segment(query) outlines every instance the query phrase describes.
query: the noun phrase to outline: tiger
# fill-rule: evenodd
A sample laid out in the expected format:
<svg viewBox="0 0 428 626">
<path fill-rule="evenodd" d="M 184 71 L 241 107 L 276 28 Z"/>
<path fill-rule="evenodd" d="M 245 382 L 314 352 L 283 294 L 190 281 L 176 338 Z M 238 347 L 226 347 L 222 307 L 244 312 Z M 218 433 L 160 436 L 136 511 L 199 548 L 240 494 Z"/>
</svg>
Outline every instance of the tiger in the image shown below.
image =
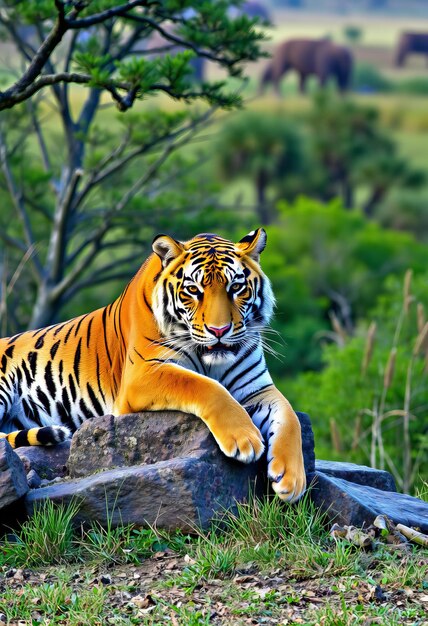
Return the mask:
<svg viewBox="0 0 428 626">
<path fill-rule="evenodd" d="M 70 320 L 0 340 L 0 434 L 15 448 L 28 445 L 54 445 L 70 437 L 86 419 L 107 414 L 115 416 L 143 411 L 177 410 L 196 415 L 206 424 L 224 455 L 246 463 L 258 460 L 267 447 L 267 471 L 274 491 L 285 501 L 294 502 L 304 493 L 306 485 L 300 423 L 290 404 L 274 385 L 266 364 L 261 333 L 271 320 L 275 300 L 270 282 L 261 269 L 259 258 L 266 245 L 266 232 L 260 227 L 235 243 L 212 233 L 199 234 L 187 242 L 181 242 L 168 235 L 160 234 L 154 238 L 151 253 L 117 299 L 108 305 Z"/>
</svg>

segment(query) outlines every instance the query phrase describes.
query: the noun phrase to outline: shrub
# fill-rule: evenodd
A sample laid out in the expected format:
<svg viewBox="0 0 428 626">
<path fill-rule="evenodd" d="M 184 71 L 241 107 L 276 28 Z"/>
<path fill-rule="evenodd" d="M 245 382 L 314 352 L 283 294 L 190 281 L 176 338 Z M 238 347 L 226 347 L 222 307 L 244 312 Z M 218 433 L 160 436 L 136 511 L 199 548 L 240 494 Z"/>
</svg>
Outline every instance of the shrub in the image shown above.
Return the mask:
<svg viewBox="0 0 428 626">
<path fill-rule="evenodd" d="M 383 93 L 393 91 L 393 83 L 381 73 L 379 69 L 372 65 L 367 63 L 357 63 L 354 70 L 352 83 L 354 91 L 365 92 L 381 92 Z"/>
<path fill-rule="evenodd" d="M 278 223 L 268 228 L 268 248 L 261 258 L 262 267 L 272 281 L 277 305 L 273 328 L 279 332 L 280 338 L 273 345 L 283 357 L 283 361 L 270 358 L 270 367 L 274 375 L 294 374 L 304 369 L 318 369 L 321 365 L 321 342 L 324 335 L 330 328 L 329 311 L 335 312 L 348 333 L 352 333 L 357 320 L 364 317 L 367 310 L 373 308 L 377 298 L 386 288 L 384 282 L 386 277 L 392 273 L 402 274 L 409 266 L 419 273 L 424 272 L 428 264 L 428 250 L 409 234 L 383 229 L 374 222 L 369 222 L 358 211 L 345 211 L 340 202 L 336 201 L 326 204 L 303 197 L 292 204 L 281 202 L 278 208 L 280 215 Z"/>
<path fill-rule="evenodd" d="M 428 286 L 426 274 L 416 278 L 411 286 L 411 272 L 406 272 L 404 291 L 397 277 L 390 277 L 386 282 L 384 294 L 380 296 L 369 318 L 376 324 L 376 332 L 367 330 L 368 322 L 359 324 L 355 335 L 343 346 L 331 344 L 324 347 L 324 371 L 304 374 L 288 386 L 288 396 L 295 404 L 312 415 L 317 442 L 318 454 L 366 463 L 392 472 L 400 488 L 407 492 L 416 488 L 425 480 L 428 455 L 428 439 L 424 422 L 428 389 L 428 323 L 425 318 L 428 307 Z"/>
</svg>

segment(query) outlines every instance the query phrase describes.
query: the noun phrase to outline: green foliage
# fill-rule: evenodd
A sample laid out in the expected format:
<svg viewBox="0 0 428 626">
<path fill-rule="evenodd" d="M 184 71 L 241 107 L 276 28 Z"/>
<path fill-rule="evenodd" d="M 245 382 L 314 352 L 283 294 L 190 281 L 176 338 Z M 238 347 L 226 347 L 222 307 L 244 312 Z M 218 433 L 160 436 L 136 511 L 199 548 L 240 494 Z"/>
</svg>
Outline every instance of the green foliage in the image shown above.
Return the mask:
<svg viewBox="0 0 428 626">
<path fill-rule="evenodd" d="M 285 360 L 270 359 L 270 367 L 276 378 L 285 374 L 293 374 L 301 370 L 319 368 L 321 364 L 321 341 L 325 333 L 330 327 L 328 316 L 329 311 L 336 311 L 347 329 L 352 332 L 355 321 L 364 317 L 367 310 L 373 307 L 379 294 L 386 289 L 383 281 L 392 273 L 402 274 L 409 266 L 419 273 L 424 272 L 428 262 L 428 253 L 425 246 L 416 242 L 411 235 L 383 229 L 374 222 L 368 222 L 359 211 L 347 212 L 338 201 L 326 204 L 300 197 L 294 204 L 279 203 L 279 221 L 268 228 L 268 242 L 266 251 L 261 258 L 262 267 L 271 280 L 277 300 L 276 312 L 273 326 L 279 333 L 278 341 L 284 338 L 287 345 L 271 344 Z M 296 405 L 301 408 L 301 399 Z"/>
<path fill-rule="evenodd" d="M 428 442 L 424 422 L 428 384 L 426 365 L 426 342 L 417 350 L 417 343 L 423 332 L 425 311 L 428 307 L 428 289 L 425 273 L 414 279 L 412 291 L 407 294 L 404 303 L 401 282 L 392 277 L 386 281 L 383 293 L 367 318 L 378 323 L 373 346 L 369 349 L 365 322 L 358 326 L 356 335 L 348 340 L 345 346 L 331 344 L 323 347 L 324 369 L 318 373 L 306 373 L 287 386 L 288 396 L 298 407 L 312 414 L 319 456 L 342 458 L 387 469 L 394 474 L 399 487 L 407 491 L 427 479 Z"/>
<path fill-rule="evenodd" d="M 406 187 L 410 186 L 415 187 L 422 184 L 424 180 L 423 173 L 409 166 L 407 160 L 400 156 L 396 143 L 381 128 L 378 111 L 372 107 L 358 105 L 352 100 L 333 98 L 326 92 L 320 92 L 315 96 L 314 107 L 309 116 L 309 125 L 315 163 L 322 168 L 323 176 L 319 178 L 319 187 L 318 194 L 325 198 L 342 197 L 345 207 L 351 208 L 356 205 L 355 195 L 357 186 L 366 190 L 362 207 L 367 216 L 371 216 L 376 206 L 387 194 L 390 189 L 397 186 Z"/>
<path fill-rule="evenodd" d="M 79 562 L 74 553 L 69 553 L 63 566 L 42 567 L 36 562 L 23 572 L 24 561 L 0 561 L 6 567 L 2 581 L 1 611 L 7 624 L 16 622 L 98 626 L 102 624 L 144 624 L 158 626 L 175 622 L 187 626 L 202 626 L 213 622 L 214 611 L 218 611 L 221 623 L 239 623 L 250 620 L 255 623 L 284 623 L 296 608 L 300 620 L 310 623 L 361 624 L 367 617 L 399 624 L 411 620 L 419 622 L 425 618 L 423 603 L 419 601 L 427 586 L 427 553 L 422 548 L 390 551 L 387 546 L 378 545 L 373 552 L 362 552 L 345 541 L 333 541 L 322 517 L 306 496 L 294 506 L 287 506 L 277 498 L 250 499 L 248 503 L 239 504 L 234 513 L 226 512 L 210 531 L 200 532 L 195 536 L 164 532 L 152 546 L 157 552 L 152 561 L 134 562 L 138 566 L 126 567 L 123 558 L 109 559 L 103 566 L 98 557 L 89 551 L 79 551 Z M 386 594 L 383 602 L 344 602 L 357 594 L 365 598 L 379 584 Z M 151 531 L 141 530 L 133 532 L 133 539 L 147 547 Z M 403 598 L 402 588 L 407 589 L 413 602 L 396 605 L 395 597 Z M 125 536 L 128 530 L 118 527 L 118 536 Z M 4 544 L 0 544 L 1 555 Z"/>
<path fill-rule="evenodd" d="M 345 38 L 349 43 L 354 44 L 360 42 L 363 36 L 363 32 L 362 28 L 356 25 L 350 24 L 344 27 L 343 32 Z"/>
<path fill-rule="evenodd" d="M 394 87 L 393 83 L 385 76 L 382 73 L 377 67 L 372 64 L 364 63 L 357 63 L 353 71 L 352 82 L 353 90 L 361 92 L 378 92 L 383 93 L 392 91 Z"/>
<path fill-rule="evenodd" d="M 396 143 L 381 125 L 378 112 L 374 107 L 362 106 L 353 100 L 335 96 L 328 91 L 319 90 L 315 95 L 309 113 L 297 115 L 291 121 L 284 113 L 269 115 L 254 111 L 239 115 L 224 127 L 217 150 L 217 160 L 220 172 L 225 180 L 248 177 L 255 189 L 256 209 L 263 224 L 271 223 L 276 217 L 272 205 L 277 198 L 290 200 L 301 194 L 327 201 L 339 197 L 346 208 L 361 207 L 370 218 L 394 189 L 419 189 L 426 179 L 421 171 L 410 166 L 407 159 L 400 154 Z"/>
<path fill-rule="evenodd" d="M 118 12 L 119 3 L 109 0 L 101 0 L 85 3 L 76 0 L 57 4 L 50 0 L 25 2 L 6 7 L 5 19 L 15 23 L 38 24 L 40 34 L 56 20 L 56 27 L 76 31 L 80 28 L 84 32 L 87 26 L 91 27 L 90 35 L 77 39 L 75 52 L 72 56 L 75 70 L 89 74 L 89 81 L 83 80 L 83 76 L 72 81 L 110 90 L 121 111 L 131 107 L 135 98 L 143 98 L 150 92 L 165 91 L 174 98 L 185 100 L 203 98 L 213 104 L 227 103 L 231 106 L 240 102 L 239 96 L 226 93 L 224 82 L 207 84 L 192 90 L 189 78 L 192 72 L 190 62 L 196 56 L 206 56 L 220 64 L 230 76 L 243 76 L 243 62 L 256 60 L 261 56 L 260 43 L 265 37 L 256 27 L 258 20 L 249 18 L 244 14 L 232 20 L 227 13 L 231 2 L 226 0 L 182 2 L 150 2 L 141 7 L 122 7 L 122 11 Z M 148 38 L 152 33 L 156 32 L 167 38 L 173 35 L 175 48 L 174 54 L 150 60 L 135 57 L 126 59 L 133 47 L 127 43 L 118 54 L 124 29 L 135 29 L 131 39 L 134 44 Z M 109 32 L 110 51 L 105 52 L 101 30 L 105 24 Z M 118 97 L 117 89 L 132 93 L 130 100 Z M 172 34 L 169 21 L 176 25 Z"/>
<path fill-rule="evenodd" d="M 123 563 L 126 562 L 139 563 L 141 559 L 145 558 L 151 555 L 153 551 L 152 548 L 157 542 L 158 538 L 152 530 L 137 531 L 130 525 L 120 525 L 116 527 L 112 526 L 111 519 L 109 519 L 106 526 L 93 522 L 88 530 L 83 532 L 82 538 L 79 543 L 81 556 L 94 561 Z"/>
<path fill-rule="evenodd" d="M 219 165 L 222 174 L 226 179 L 244 174 L 255 177 L 261 169 L 266 169 L 268 180 L 276 184 L 279 178 L 288 177 L 295 171 L 301 171 L 302 153 L 300 131 L 282 115 L 278 114 L 269 116 L 262 115 L 256 111 L 249 111 L 234 117 L 225 125 L 218 144 Z"/>
<path fill-rule="evenodd" d="M 428 193 L 426 189 L 421 190 L 406 189 L 404 190 L 396 190 L 384 201 L 380 205 L 376 210 L 375 215 L 376 220 L 383 226 L 390 229 L 409 232 L 414 234 L 415 238 L 426 242 L 428 237 Z"/>
<path fill-rule="evenodd" d="M 428 79 L 424 77 L 414 77 L 399 81 L 397 87 L 397 91 L 402 93 L 413 94 L 417 96 L 424 96 L 428 95 Z"/>
<path fill-rule="evenodd" d="M 305 175 L 306 162 L 300 130 L 281 114 L 266 116 L 253 111 L 241 114 L 225 124 L 216 149 L 218 165 L 221 176 L 227 180 L 237 177 L 249 176 L 255 187 L 255 194 L 258 203 L 257 209 L 261 222 L 265 224 L 270 223 L 275 216 L 271 198 L 267 195 L 274 193 L 274 197 L 294 197 L 301 188 L 302 179 Z"/>
<path fill-rule="evenodd" d="M 41 327 L 58 320 L 75 296 L 88 288 L 90 295 L 85 301 L 99 307 L 99 292 L 108 282 L 128 280 L 148 251 L 153 236 L 166 224 L 170 230 L 192 235 L 206 224 L 228 223 L 230 216 L 212 214 L 212 180 L 202 184 L 191 175 L 200 156 L 183 153 L 175 158 L 175 152 L 193 139 L 197 131 L 219 107 L 231 109 L 242 103 L 236 80 L 227 82 L 229 76 L 242 80 L 245 63 L 264 56 L 259 44 L 265 39 L 254 18 L 229 16 L 230 0 L 164 1 L 122 5 L 111 0 L 58 2 L 32 0 L 25 3 L 7 3 L 2 12 L 3 33 L 7 42 L 15 43 L 18 59 L 15 70 L 25 78 L 14 82 L 0 94 L 3 123 L 0 128 L 4 164 L 0 177 L 0 199 L 3 208 L 0 220 L 0 238 L 8 249 L 0 252 L 5 285 L 14 285 L 2 302 L 1 321 L 7 335 L 27 327 Z M 105 95 L 112 98 L 122 113 L 132 108 L 137 101 L 161 94 L 184 103 L 207 102 L 212 108 L 160 111 L 136 106 L 131 115 L 118 121 L 105 109 Z M 192 63 L 207 60 L 223 69 L 223 80 L 194 80 Z M 30 23 L 35 27 L 28 36 L 38 55 L 29 54 L 19 37 L 20 27 Z M 33 93 L 39 91 L 50 97 L 28 100 Z M 79 302 L 70 314 L 81 311 Z"/>
<path fill-rule="evenodd" d="M 228 542 L 221 541 L 214 535 L 201 535 L 193 547 L 192 554 L 192 562 L 184 569 L 179 578 L 179 583 L 187 593 L 192 593 L 196 586 L 203 583 L 204 581 L 216 578 L 229 578 L 234 574 L 237 564 L 240 551 L 238 546 L 229 544 Z M 170 582 L 178 582 L 174 580 Z"/>
</svg>

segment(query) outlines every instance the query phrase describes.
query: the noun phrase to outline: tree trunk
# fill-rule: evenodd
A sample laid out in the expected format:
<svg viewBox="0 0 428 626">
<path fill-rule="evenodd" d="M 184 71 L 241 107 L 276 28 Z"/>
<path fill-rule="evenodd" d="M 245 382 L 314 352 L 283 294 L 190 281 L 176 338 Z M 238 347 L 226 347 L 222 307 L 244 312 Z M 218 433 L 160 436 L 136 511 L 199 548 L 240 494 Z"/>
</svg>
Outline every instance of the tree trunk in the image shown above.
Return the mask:
<svg viewBox="0 0 428 626">
<path fill-rule="evenodd" d="M 267 174 L 265 170 L 262 169 L 258 171 L 256 178 L 257 207 L 257 213 L 259 217 L 261 225 L 269 225 L 271 222 L 271 217 L 269 208 L 266 196 L 266 191 L 268 182 L 268 178 Z"/>
<path fill-rule="evenodd" d="M 375 210 L 377 206 L 382 200 L 385 194 L 384 188 L 380 187 L 375 187 L 372 192 L 368 200 L 363 207 L 364 214 L 369 218 L 373 217 Z"/>
<path fill-rule="evenodd" d="M 33 308 L 32 315 L 28 330 L 44 327 L 56 322 L 56 315 L 59 309 L 59 303 L 51 300 L 49 287 L 43 282 L 38 289 L 36 301 Z"/>
<path fill-rule="evenodd" d="M 344 207 L 347 209 L 352 209 L 354 206 L 354 191 L 352 186 L 349 180 L 345 178 L 342 182 L 343 187 L 343 197 Z"/>
</svg>

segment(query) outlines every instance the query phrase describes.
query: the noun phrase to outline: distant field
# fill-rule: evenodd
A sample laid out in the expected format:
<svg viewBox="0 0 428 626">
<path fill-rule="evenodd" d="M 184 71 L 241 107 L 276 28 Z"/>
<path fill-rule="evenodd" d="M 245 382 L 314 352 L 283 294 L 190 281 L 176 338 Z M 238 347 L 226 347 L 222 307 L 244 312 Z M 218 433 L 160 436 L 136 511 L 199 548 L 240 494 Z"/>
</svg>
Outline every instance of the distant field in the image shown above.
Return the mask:
<svg viewBox="0 0 428 626">
<path fill-rule="evenodd" d="M 320 13 L 310 13 L 303 11 L 285 11 L 277 10 L 272 15 L 272 21 L 275 26 L 270 32 L 273 44 L 289 37 L 311 37 L 330 36 L 336 41 L 344 42 L 344 28 L 350 25 L 359 27 L 363 33 L 362 44 L 367 45 L 383 46 L 390 47 L 394 45 L 400 32 L 407 30 L 428 31 L 428 19 L 412 17 L 407 18 L 402 16 L 390 16 L 383 14 L 370 14 L 349 13 L 344 15 Z"/>
</svg>

